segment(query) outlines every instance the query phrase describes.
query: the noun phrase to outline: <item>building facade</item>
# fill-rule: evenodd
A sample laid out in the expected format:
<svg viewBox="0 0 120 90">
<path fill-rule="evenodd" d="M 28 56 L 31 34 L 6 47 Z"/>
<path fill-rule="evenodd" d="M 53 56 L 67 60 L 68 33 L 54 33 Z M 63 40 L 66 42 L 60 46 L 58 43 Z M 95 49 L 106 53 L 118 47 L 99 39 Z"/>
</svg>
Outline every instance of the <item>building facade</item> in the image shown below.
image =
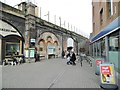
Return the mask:
<svg viewBox="0 0 120 90">
<path fill-rule="evenodd" d="M 47 21 L 43 20 L 39 17 L 38 11 L 38 7 L 32 3 L 30 2 L 20 2 L 22 3 L 18 4 L 18 8 L 15 8 L 11 6 L 5 4 L 1 2 L 0 3 L 0 62 L 4 60 L 6 58 L 11 57 L 11 54 L 17 57 L 18 56 L 24 54 L 26 58 L 34 58 L 34 54 L 36 53 L 39 54 L 40 57 L 44 57 L 44 59 L 54 58 L 61 57 L 63 51 L 67 50 L 68 42 L 67 44 L 68 39 L 72 39 L 73 41 L 74 52 L 78 54 L 79 51 L 78 51 L 81 46 L 84 42 L 88 40 L 87 38 L 74 32 L 67 30 L 66 29 L 59 26 L 53 24 Z"/>
<path fill-rule="evenodd" d="M 120 63 L 120 0 L 98 0 L 100 1 L 93 0 L 92 4 L 93 16 L 93 30 L 92 34 L 91 43 L 90 49 L 91 55 L 92 56 L 96 58 L 103 58 L 105 62 L 107 62 L 115 64 L 115 68 L 120 74 L 120 65 L 119 67 Z"/>
</svg>

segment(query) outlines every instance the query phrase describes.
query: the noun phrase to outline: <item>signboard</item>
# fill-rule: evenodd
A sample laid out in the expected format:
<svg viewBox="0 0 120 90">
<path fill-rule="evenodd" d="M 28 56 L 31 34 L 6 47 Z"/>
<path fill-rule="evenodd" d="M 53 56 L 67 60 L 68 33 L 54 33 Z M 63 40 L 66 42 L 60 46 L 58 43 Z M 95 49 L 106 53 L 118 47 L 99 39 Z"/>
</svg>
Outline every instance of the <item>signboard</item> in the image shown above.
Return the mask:
<svg viewBox="0 0 120 90">
<path fill-rule="evenodd" d="M 48 46 L 48 54 L 54 54 L 55 52 L 55 46 Z"/>
<path fill-rule="evenodd" d="M 31 39 L 30 41 L 31 43 L 35 43 L 35 39 Z"/>
<path fill-rule="evenodd" d="M 1 20 L 0 21 L 0 34 L 5 37 L 5 36 L 13 34 L 14 35 L 16 35 L 21 36 L 19 33 L 14 27 L 7 23 Z"/>
<path fill-rule="evenodd" d="M 34 48 L 30 48 L 27 50 L 25 50 L 25 57 L 28 58 L 28 57 L 33 58 L 35 53 L 35 49 Z"/>
<path fill-rule="evenodd" d="M 100 74 L 100 64 L 102 64 L 104 59 L 100 58 L 97 58 L 95 62 L 96 62 L 96 67 L 95 74 L 98 75 Z"/>
<path fill-rule="evenodd" d="M 115 75 L 114 68 L 114 64 L 100 64 L 100 71 L 101 83 L 104 84 L 115 84 Z"/>
<path fill-rule="evenodd" d="M 35 53 L 35 49 L 30 49 L 30 57 L 33 58 Z"/>
<path fill-rule="evenodd" d="M 98 67 L 101 63 L 102 64 L 103 61 L 101 60 L 96 60 L 96 64 Z"/>
</svg>

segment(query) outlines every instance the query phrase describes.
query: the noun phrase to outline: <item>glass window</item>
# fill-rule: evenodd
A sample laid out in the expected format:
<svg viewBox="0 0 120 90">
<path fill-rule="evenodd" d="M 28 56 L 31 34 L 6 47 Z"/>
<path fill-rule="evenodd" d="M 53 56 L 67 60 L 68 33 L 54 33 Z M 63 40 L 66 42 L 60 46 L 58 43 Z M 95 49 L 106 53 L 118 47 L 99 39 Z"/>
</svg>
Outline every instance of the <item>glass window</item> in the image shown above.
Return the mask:
<svg viewBox="0 0 120 90">
<path fill-rule="evenodd" d="M 118 51 L 120 48 L 120 42 L 119 41 L 120 37 L 119 32 L 114 32 L 116 33 L 112 33 L 109 37 L 109 51 Z"/>
<path fill-rule="evenodd" d="M 101 39 L 101 56 L 104 57 L 105 55 L 105 38 Z"/>
<path fill-rule="evenodd" d="M 16 54 L 16 56 L 19 52 L 19 44 L 17 43 L 6 43 L 6 55 L 11 55 Z"/>
<path fill-rule="evenodd" d="M 99 56 L 101 56 L 101 42 L 99 40 L 97 49 L 98 55 Z"/>
<path fill-rule="evenodd" d="M 96 56 L 96 41 L 94 44 L 94 56 Z"/>
</svg>

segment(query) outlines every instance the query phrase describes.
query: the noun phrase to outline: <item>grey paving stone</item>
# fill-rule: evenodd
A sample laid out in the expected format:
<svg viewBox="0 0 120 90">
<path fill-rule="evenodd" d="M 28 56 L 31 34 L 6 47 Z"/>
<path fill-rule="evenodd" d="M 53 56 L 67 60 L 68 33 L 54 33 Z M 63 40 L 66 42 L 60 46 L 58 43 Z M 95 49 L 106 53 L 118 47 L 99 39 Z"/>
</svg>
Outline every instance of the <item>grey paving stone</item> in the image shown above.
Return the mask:
<svg viewBox="0 0 120 90">
<path fill-rule="evenodd" d="M 85 61 L 83 61 L 83 65 L 81 68 L 80 63 L 78 63 L 77 61 L 76 66 L 68 65 L 66 64 L 67 60 L 66 59 L 62 59 L 58 58 L 59 59 L 44 60 L 37 62 L 27 63 L 15 66 L 3 66 L 2 75 L 2 88 L 99 88 L 99 77 L 95 75 L 94 68 L 95 70 L 94 66 L 92 67 Z"/>
<path fill-rule="evenodd" d="M 0 90 L 2 89 L 2 65 L 0 65 Z"/>
</svg>

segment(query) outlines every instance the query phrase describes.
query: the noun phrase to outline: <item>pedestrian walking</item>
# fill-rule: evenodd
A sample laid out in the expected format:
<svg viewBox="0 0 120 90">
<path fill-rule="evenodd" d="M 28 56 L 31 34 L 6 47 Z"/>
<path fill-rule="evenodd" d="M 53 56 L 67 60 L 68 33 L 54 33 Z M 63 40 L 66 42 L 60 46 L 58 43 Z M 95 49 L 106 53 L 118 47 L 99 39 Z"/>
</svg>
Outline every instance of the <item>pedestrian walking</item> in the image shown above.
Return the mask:
<svg viewBox="0 0 120 90">
<path fill-rule="evenodd" d="M 63 59 L 65 55 L 65 51 L 62 51 L 62 57 Z"/>
<path fill-rule="evenodd" d="M 34 55 L 35 61 L 35 62 L 38 61 L 38 55 L 36 51 Z"/>
</svg>

